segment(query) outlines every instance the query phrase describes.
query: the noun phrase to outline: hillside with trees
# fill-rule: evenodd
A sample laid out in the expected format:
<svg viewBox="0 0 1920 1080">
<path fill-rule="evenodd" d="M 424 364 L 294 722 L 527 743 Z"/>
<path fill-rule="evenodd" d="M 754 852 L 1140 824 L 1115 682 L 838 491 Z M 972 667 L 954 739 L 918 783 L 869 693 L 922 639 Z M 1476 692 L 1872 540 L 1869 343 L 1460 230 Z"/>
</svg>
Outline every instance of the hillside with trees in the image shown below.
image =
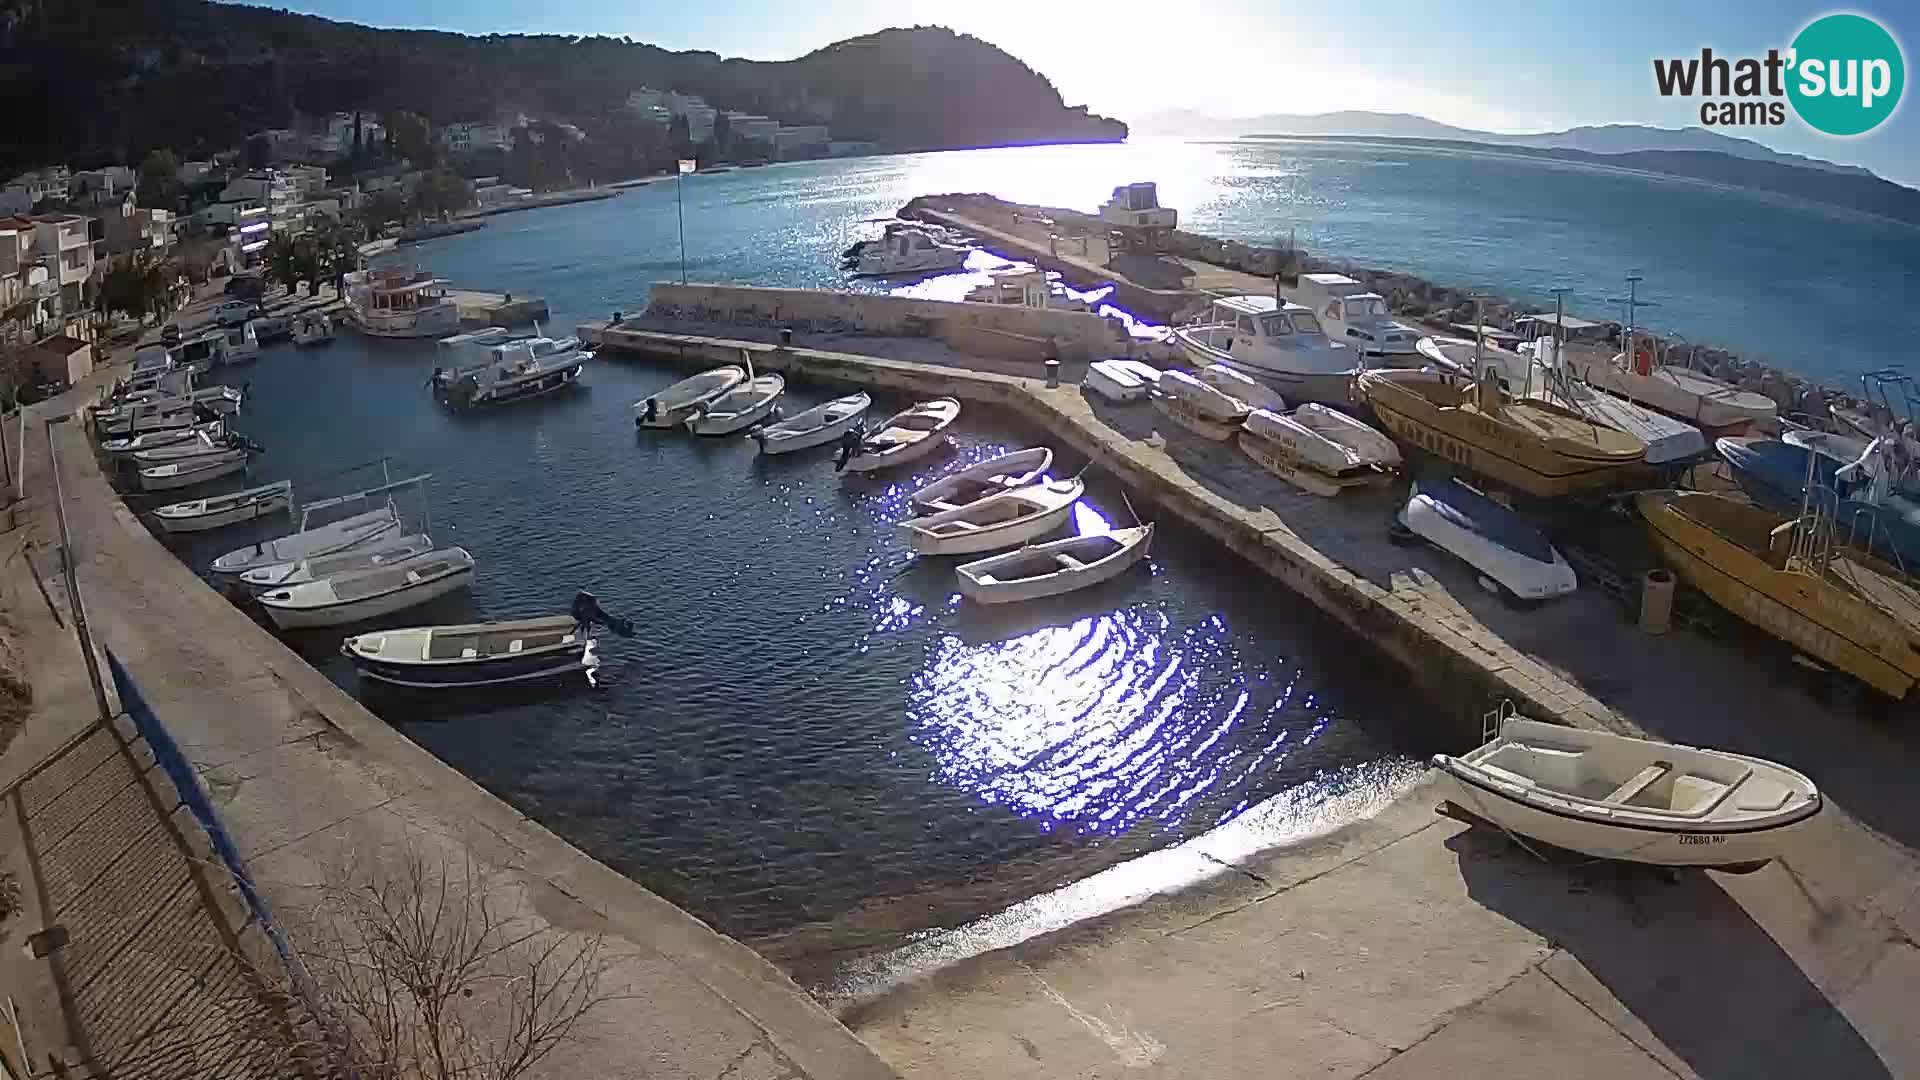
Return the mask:
<svg viewBox="0 0 1920 1080">
<path fill-rule="evenodd" d="M 254 131 L 293 126 L 298 117 L 364 109 L 380 115 L 409 111 L 436 126 L 463 121 L 484 122 L 521 112 L 537 118 L 605 118 L 642 85 L 698 94 L 720 108 L 756 112 L 787 123 L 825 123 L 839 139 L 868 141 L 899 150 L 1125 138 L 1125 124 L 1066 106 L 1049 80 L 991 44 L 941 28 L 892 29 L 838 43 L 788 62 L 724 59 L 710 52 L 673 52 L 623 38 L 503 35 L 475 37 L 443 32 L 382 30 L 270 9 L 187 0 L 0 0 L 0 94 L 11 105 L 6 135 L 0 137 L 0 168 L 60 160 L 140 160 L 151 147 L 171 147 L 185 155 L 240 145 Z"/>
</svg>

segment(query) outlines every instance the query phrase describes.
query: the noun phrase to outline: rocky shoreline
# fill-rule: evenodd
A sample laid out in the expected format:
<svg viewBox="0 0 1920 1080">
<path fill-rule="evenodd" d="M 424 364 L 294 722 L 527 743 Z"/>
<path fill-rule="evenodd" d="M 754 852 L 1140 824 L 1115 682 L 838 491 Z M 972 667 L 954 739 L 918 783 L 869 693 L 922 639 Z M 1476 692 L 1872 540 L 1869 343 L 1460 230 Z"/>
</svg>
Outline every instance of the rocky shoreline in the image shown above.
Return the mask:
<svg viewBox="0 0 1920 1080">
<path fill-rule="evenodd" d="M 1257 246 L 1177 229 L 1169 235 L 1162 252 L 1255 276 L 1291 282 L 1301 273 L 1334 272 L 1348 275 L 1384 297 L 1393 313 L 1403 318 L 1442 324 L 1475 320 L 1475 301 L 1470 290 L 1439 284 L 1411 274 L 1360 265 L 1349 260 L 1317 256 L 1299 248 Z M 1763 394 L 1778 403 L 1781 414 L 1818 427 L 1830 422 L 1836 409 L 1871 415 L 1884 409 L 1853 394 L 1804 379 L 1794 373 L 1742 358 L 1733 350 L 1646 334 L 1661 362 L 1702 371 L 1735 386 Z M 942 207 L 1049 220 L 1066 236 L 1102 234 L 1111 227 L 1093 215 L 1070 209 L 1013 203 L 983 192 L 918 196 L 899 212 L 901 218 L 914 218 L 921 209 Z M 1487 298 L 1483 314 L 1488 326 L 1513 331 L 1523 316 L 1545 314 L 1549 309 L 1501 298 Z M 1617 321 L 1602 322 L 1607 341 L 1618 345 L 1622 328 Z"/>
</svg>

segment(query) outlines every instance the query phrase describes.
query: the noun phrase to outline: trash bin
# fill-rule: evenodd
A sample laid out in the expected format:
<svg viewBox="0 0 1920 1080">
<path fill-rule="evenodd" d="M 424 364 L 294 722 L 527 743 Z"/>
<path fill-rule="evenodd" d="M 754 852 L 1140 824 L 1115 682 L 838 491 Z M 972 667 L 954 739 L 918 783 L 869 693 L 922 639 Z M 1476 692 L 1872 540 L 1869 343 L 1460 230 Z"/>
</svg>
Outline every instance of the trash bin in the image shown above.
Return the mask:
<svg viewBox="0 0 1920 1080">
<path fill-rule="evenodd" d="M 1640 629 L 1650 634 L 1664 634 L 1670 629 L 1674 594 L 1676 583 L 1673 574 L 1664 568 L 1648 570 L 1644 575 L 1640 619 Z"/>
</svg>

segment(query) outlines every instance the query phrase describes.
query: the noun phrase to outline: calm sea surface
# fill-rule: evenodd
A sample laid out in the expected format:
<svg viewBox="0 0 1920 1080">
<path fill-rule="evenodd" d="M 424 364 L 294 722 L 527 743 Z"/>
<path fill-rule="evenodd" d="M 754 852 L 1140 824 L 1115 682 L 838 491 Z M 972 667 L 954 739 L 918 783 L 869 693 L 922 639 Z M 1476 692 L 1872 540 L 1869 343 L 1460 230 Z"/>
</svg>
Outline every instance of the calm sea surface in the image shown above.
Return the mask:
<svg viewBox="0 0 1920 1080">
<path fill-rule="evenodd" d="M 434 472 L 424 507 L 438 540 L 468 546 L 480 566 L 473 593 L 407 614 L 402 623 L 447 622 L 561 611 L 579 587 L 640 624 L 636 639 L 605 641 L 601 688 L 440 706 L 369 697 L 370 705 L 438 755 L 591 853 L 804 971 L 824 978 L 822 959 L 892 946 L 927 928 L 959 925 L 1138 853 L 1197 835 L 1277 795 L 1296 820 L 1403 786 L 1425 744 L 1419 701 L 1375 652 L 1211 542 L 1163 521 L 1150 566 L 1093 591 L 1001 612 L 973 608 L 955 596 L 951 561 L 913 558 L 891 529 L 909 491 L 943 468 L 1038 439 L 1006 418 L 969 408 L 951 456 L 875 482 L 837 477 L 826 454 L 757 460 L 750 442 L 634 432 L 629 403 L 678 374 L 645 362 L 596 363 L 577 391 L 481 416 L 451 417 L 433 406 L 423 385 L 435 361 L 431 344 L 371 342 L 350 334 L 322 351 L 275 346 L 249 371 L 254 394 L 241 427 L 270 449 L 248 482 L 291 477 L 308 500 L 377 482 L 379 469 L 337 470 L 386 456 L 394 475 Z M 1021 200 L 1091 208 L 1117 182 L 1154 178 L 1190 228 L 1259 242 L 1288 232 L 1316 251 L 1525 296 L 1565 282 L 1590 299 L 1609 295 L 1629 265 L 1646 270 L 1659 324 L 1826 371 L 1897 361 L 1915 331 L 1916 234 L 1900 227 L 1693 184 L 1501 158 L 1302 142 L 1019 149 L 785 165 L 691 178 L 684 189 L 689 279 L 840 287 L 836 254 L 917 193 L 982 190 Z M 603 202 L 497 217 L 484 230 L 421 247 L 418 257 L 457 284 L 546 296 L 558 325 L 643 308 L 649 283 L 679 275 L 675 188 L 664 182 Z M 1118 491 L 1095 474 L 1080 530 L 1131 523 Z M 356 685 L 331 633 L 291 641 L 345 687 Z M 200 537 L 178 549 L 196 565 L 285 523 Z M 787 407 L 794 411 L 837 391 L 797 385 Z"/>
<path fill-rule="evenodd" d="M 1313 140 L 1200 143 L 1146 140 L 1125 145 L 1023 148 L 786 164 L 689 178 L 684 190 L 688 279 L 822 287 L 842 285 L 832 254 L 873 232 L 866 219 L 890 216 L 916 194 L 982 191 L 1025 202 L 1093 210 L 1119 182 L 1156 179 L 1163 203 L 1180 209 L 1185 228 L 1257 244 L 1289 237 L 1314 253 L 1550 305 L 1552 287 L 1568 286 L 1570 312 L 1616 319 L 1628 270 L 1644 273 L 1642 323 L 1838 384 L 1869 367 L 1906 364 L 1920 338 L 1920 228 L 1771 195 L 1672 178 L 1506 155 Z M 674 184 L 667 181 L 602 203 L 495 218 L 486 230 L 436 242 L 426 250 L 437 267 L 505 288 L 539 290 L 565 319 L 642 308 L 649 283 L 680 274 Z"/>
</svg>

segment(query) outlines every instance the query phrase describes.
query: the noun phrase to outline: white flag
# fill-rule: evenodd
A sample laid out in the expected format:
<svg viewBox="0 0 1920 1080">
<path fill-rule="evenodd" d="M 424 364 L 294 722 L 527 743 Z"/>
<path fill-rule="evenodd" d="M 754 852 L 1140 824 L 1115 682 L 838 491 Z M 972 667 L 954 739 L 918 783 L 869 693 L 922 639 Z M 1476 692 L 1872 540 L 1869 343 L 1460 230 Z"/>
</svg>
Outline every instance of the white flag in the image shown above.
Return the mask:
<svg viewBox="0 0 1920 1080">
<path fill-rule="evenodd" d="M 678 163 L 678 168 L 679 174 L 683 175 L 695 172 L 697 168 L 697 160 L 693 159 L 680 159 Z"/>
</svg>

